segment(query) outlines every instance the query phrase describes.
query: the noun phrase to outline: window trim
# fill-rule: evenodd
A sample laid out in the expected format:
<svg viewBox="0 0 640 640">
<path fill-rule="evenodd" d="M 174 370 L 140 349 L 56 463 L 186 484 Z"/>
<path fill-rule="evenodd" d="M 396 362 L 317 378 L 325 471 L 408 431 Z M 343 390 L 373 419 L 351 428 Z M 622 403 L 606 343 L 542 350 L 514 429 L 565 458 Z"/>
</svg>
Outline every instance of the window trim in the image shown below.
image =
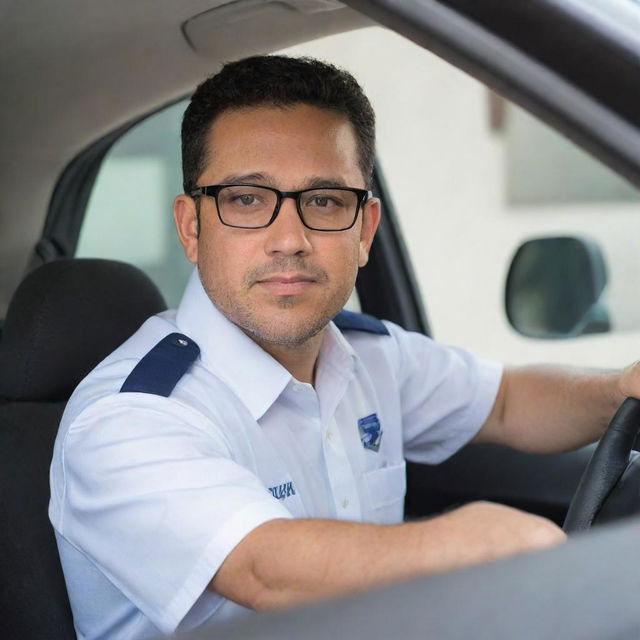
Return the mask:
<svg viewBox="0 0 640 640">
<path fill-rule="evenodd" d="M 404 243 L 393 203 L 379 163 L 375 164 L 373 180 L 373 194 L 382 201 L 382 217 L 371 250 L 368 264 L 359 270 L 356 285 L 362 311 L 378 317 L 390 320 L 409 330 L 431 335 L 430 328 L 408 252 Z"/>
<path fill-rule="evenodd" d="M 72 258 L 75 254 L 87 207 L 103 162 L 111 148 L 129 131 L 147 119 L 185 99 L 188 96 L 181 96 L 141 116 L 135 118 L 98 139 L 83 150 L 70 161 L 60 175 L 50 200 L 42 235 L 35 247 L 29 265 L 29 271 L 45 262 L 63 258 Z"/>
</svg>

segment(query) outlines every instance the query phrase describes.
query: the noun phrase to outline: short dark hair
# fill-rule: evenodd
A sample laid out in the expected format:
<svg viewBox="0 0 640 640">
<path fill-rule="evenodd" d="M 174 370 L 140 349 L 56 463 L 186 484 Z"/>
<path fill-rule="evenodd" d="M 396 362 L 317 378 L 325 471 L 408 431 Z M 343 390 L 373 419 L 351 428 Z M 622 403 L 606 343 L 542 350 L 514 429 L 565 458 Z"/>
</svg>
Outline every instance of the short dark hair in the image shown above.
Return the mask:
<svg viewBox="0 0 640 640">
<path fill-rule="evenodd" d="M 206 143 L 210 127 L 216 117 L 231 109 L 264 105 L 282 107 L 298 104 L 305 104 L 335 111 L 346 116 L 354 130 L 358 146 L 359 165 L 366 184 L 370 186 L 375 156 L 375 116 L 372 106 L 360 86 L 351 74 L 335 66 L 312 58 L 271 55 L 250 57 L 224 65 L 220 72 L 208 78 L 197 87 L 185 112 L 182 124 L 182 151 L 183 187 L 187 194 L 197 187 L 197 181 L 205 168 L 207 150 Z"/>
</svg>

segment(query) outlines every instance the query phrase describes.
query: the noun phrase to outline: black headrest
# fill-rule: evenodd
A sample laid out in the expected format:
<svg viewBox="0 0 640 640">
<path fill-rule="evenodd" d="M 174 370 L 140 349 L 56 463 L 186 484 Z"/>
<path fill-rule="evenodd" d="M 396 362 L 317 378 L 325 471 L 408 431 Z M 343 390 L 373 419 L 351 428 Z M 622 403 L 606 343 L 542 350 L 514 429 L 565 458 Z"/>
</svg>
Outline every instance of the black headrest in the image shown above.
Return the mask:
<svg viewBox="0 0 640 640">
<path fill-rule="evenodd" d="M 167 308 L 163 297 L 150 279 L 138 269 L 128 264 L 103 259 L 73 259 L 46 263 L 29 274 L 16 290 L 8 309 L 0 345 L 0 398 L 7 400 L 53 401 L 66 400 L 80 380 L 105 357 L 137 330 L 144 320 Z"/>
</svg>

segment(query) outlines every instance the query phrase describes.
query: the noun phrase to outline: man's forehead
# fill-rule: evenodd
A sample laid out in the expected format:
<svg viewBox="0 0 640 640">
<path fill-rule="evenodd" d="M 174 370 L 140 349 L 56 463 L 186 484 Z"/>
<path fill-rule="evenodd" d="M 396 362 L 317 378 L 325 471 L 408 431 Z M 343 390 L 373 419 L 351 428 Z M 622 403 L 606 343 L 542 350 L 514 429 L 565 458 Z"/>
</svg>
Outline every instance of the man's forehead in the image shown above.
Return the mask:
<svg viewBox="0 0 640 640">
<path fill-rule="evenodd" d="M 320 117 L 330 117 L 349 122 L 348 116 L 342 111 L 329 107 L 317 105 L 309 102 L 275 103 L 266 102 L 248 105 L 230 106 L 218 112 L 211 121 L 209 128 L 219 120 L 228 117 L 236 117 L 251 116 L 258 112 L 263 112 L 286 113 L 296 110 L 303 109 L 311 113 L 315 113 Z"/>
<path fill-rule="evenodd" d="M 336 111 L 301 103 L 285 106 L 261 105 L 229 109 L 218 115 L 209 126 L 205 150 L 206 159 L 204 173 L 219 169 L 222 175 L 216 171 L 216 183 L 254 183 L 283 188 L 279 183 L 280 172 L 274 168 L 288 158 L 294 158 L 302 173 L 304 161 L 308 161 L 309 173 L 297 179 L 298 185 L 287 184 L 286 189 L 337 186 L 353 186 L 354 176 L 345 176 L 346 172 L 361 177 L 357 139 L 352 124 L 345 115 Z M 310 166 L 317 162 L 325 166 Z"/>
</svg>

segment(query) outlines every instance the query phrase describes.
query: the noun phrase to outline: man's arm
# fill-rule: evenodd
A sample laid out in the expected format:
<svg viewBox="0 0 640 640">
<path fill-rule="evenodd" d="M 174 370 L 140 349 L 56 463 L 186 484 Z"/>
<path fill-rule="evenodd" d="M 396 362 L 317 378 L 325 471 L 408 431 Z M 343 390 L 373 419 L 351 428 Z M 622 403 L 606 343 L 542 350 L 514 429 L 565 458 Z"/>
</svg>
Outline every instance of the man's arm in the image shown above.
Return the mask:
<svg viewBox="0 0 640 640">
<path fill-rule="evenodd" d="M 489 442 L 503 444 L 519 450 L 534 453 L 550 453 L 571 450 L 598 439 L 618 407 L 627 396 L 640 397 L 640 367 L 633 365 L 621 372 L 593 372 L 550 366 L 530 366 L 505 370 L 499 391 L 492 412 L 473 442 Z"/>
<path fill-rule="evenodd" d="M 427 521 L 388 526 L 310 519 L 274 520 L 259 526 L 242 540 L 223 563 L 208 588 L 247 607 L 263 610 L 364 590 L 371 587 L 417 576 L 466 566 L 521 552 L 542 548 L 562 541 L 566 537 L 556 525 L 540 517 L 491 503 L 474 503 Z M 621 373 L 584 371 L 550 366 L 525 367 L 506 370 L 491 414 L 476 438 L 476 442 L 496 442 L 529 452 L 545 453 L 572 449 L 597 439 L 619 405 L 628 396 L 640 397 L 640 365 L 633 365 Z"/>
<path fill-rule="evenodd" d="M 210 589 L 225 597 L 250 608 L 268 610 L 357 591 L 421 575 L 447 570 L 491 560 L 495 558 L 546 547 L 564 541 L 564 535 L 557 526 L 543 518 L 491 503 L 473 503 L 430 520 L 396 525 L 374 525 L 328 520 L 299 519 L 270 521 L 256 528 L 241 541 L 228 556 L 209 585 Z"/>
</svg>

